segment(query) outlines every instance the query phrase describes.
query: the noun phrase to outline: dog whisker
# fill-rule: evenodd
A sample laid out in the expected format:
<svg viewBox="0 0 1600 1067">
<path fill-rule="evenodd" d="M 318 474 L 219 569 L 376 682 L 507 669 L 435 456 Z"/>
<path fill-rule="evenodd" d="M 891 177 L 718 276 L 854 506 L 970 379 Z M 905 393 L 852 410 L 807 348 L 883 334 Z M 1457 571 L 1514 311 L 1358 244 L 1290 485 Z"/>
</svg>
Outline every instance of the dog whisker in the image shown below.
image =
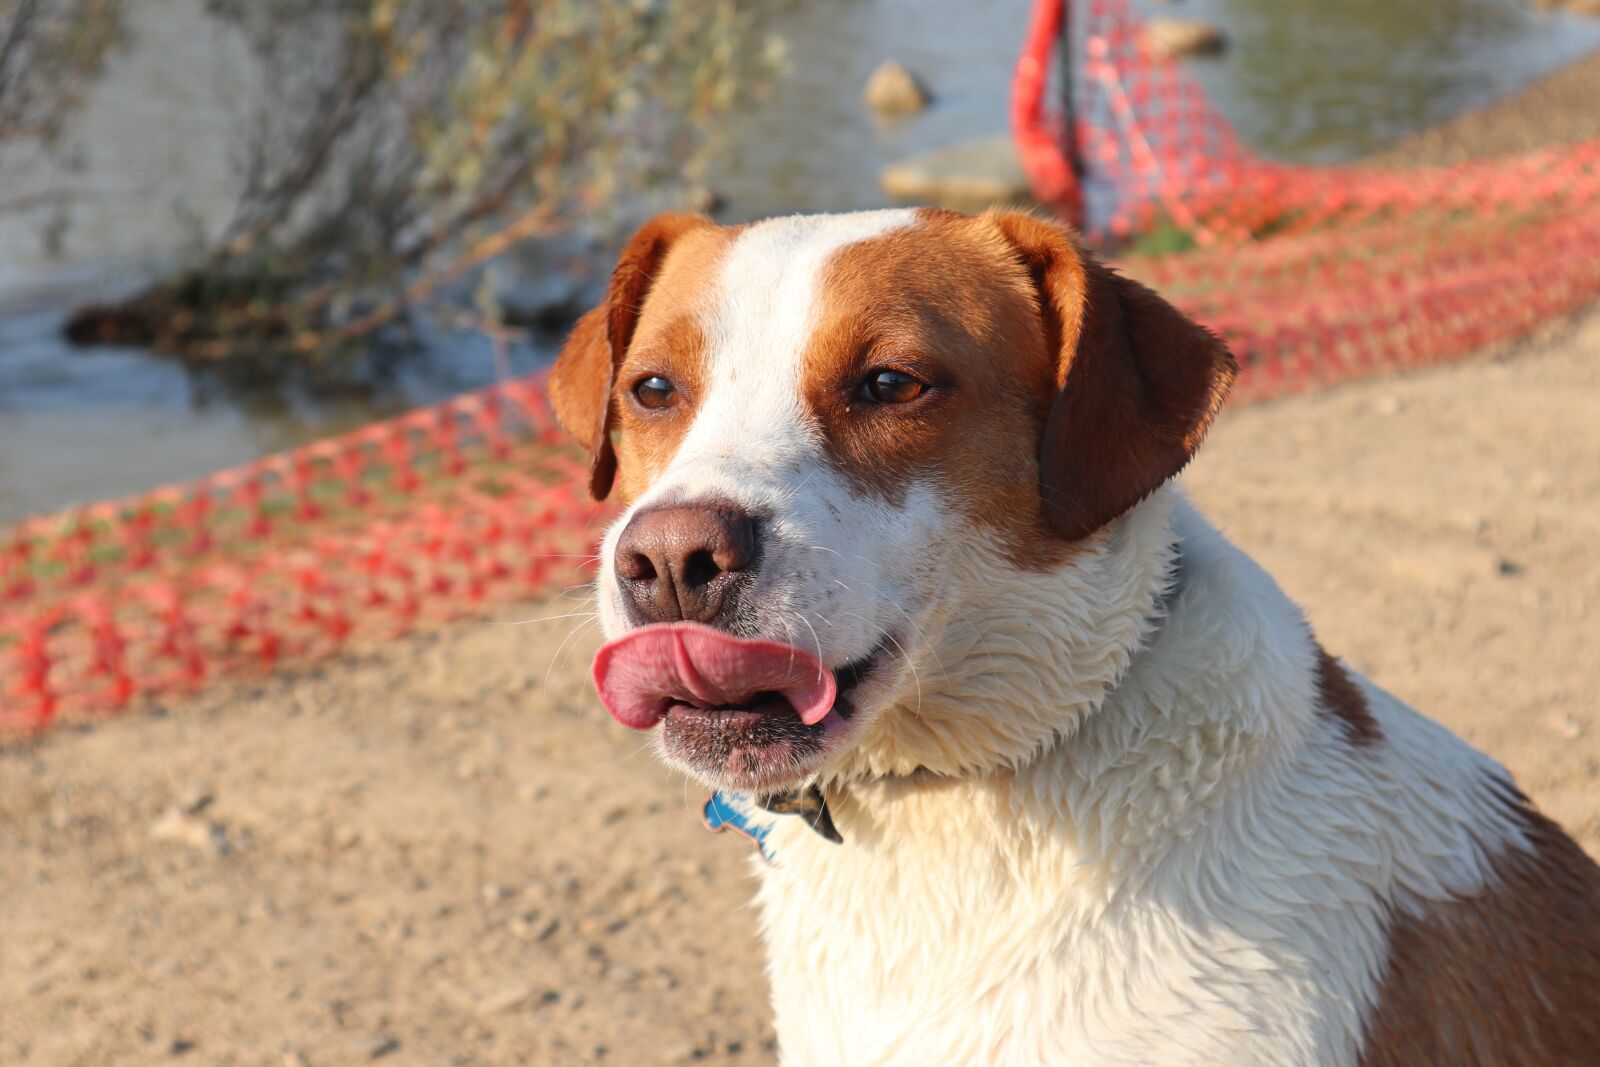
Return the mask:
<svg viewBox="0 0 1600 1067">
<path fill-rule="evenodd" d="M 886 634 L 887 638 L 895 647 L 911 674 L 917 692 L 916 705 L 913 711 L 914 715 L 919 716 L 922 708 L 923 696 L 920 675 L 915 664 L 898 639 L 891 634 Z"/>
<path fill-rule="evenodd" d="M 551 656 L 546 669 L 543 681 L 543 686 L 548 687 L 551 675 L 556 666 L 556 660 L 572 641 L 588 627 L 596 623 L 596 617 L 586 620 L 571 628 Z"/>
<path fill-rule="evenodd" d="M 825 662 L 820 639 L 815 629 L 807 619 L 804 614 L 797 614 L 801 622 L 803 622 L 811 634 L 816 651 L 816 655 L 818 662 Z"/>
<path fill-rule="evenodd" d="M 505 623 L 503 625 L 521 626 L 581 617 L 598 617 L 599 612 L 590 611 L 586 612 L 573 612 L 531 619 L 516 620 Z"/>
</svg>

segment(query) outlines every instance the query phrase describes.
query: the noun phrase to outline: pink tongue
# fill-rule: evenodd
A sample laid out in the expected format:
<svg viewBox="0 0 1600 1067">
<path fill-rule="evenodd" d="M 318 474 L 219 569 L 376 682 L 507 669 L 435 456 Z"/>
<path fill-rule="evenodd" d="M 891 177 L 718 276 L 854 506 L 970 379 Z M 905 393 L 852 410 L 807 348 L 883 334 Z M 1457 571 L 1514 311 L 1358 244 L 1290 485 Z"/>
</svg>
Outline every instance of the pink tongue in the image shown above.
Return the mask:
<svg viewBox="0 0 1600 1067">
<path fill-rule="evenodd" d="M 757 693 L 782 693 L 804 724 L 813 725 L 824 719 L 832 708 L 836 694 L 835 678 L 815 657 L 795 647 L 775 642 L 740 638 L 698 623 L 669 623 L 642 627 L 602 646 L 596 656 L 592 672 L 601 701 L 618 722 L 637 730 L 653 727 L 675 702 L 706 708 L 738 707 L 747 709 Z"/>
</svg>

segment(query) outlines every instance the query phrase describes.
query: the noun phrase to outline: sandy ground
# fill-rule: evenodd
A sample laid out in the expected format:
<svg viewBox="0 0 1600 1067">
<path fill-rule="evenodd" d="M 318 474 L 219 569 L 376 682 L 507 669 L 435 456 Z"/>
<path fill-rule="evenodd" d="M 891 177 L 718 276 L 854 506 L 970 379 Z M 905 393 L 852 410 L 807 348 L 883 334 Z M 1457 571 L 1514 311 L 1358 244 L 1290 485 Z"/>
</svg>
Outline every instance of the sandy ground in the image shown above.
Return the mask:
<svg viewBox="0 0 1600 1067">
<path fill-rule="evenodd" d="M 318 672 L 69 732 L 0 754 L 0 1062 L 64 1066 L 156 1063 L 255 1064 L 772 1063 L 772 1043 L 742 843 L 701 831 L 690 808 L 699 794 L 658 770 L 637 739 L 605 720 L 582 681 L 596 638 L 587 630 L 563 647 L 574 618 L 512 626 L 513 621 L 582 609 L 562 602 L 398 645 Z M 1364 383 L 1227 413 L 1188 479 L 1193 495 L 1302 602 L 1327 647 L 1506 762 L 1532 795 L 1593 851 L 1600 850 L 1600 554 L 1600 313 L 1563 335 L 1512 356 Z"/>
</svg>

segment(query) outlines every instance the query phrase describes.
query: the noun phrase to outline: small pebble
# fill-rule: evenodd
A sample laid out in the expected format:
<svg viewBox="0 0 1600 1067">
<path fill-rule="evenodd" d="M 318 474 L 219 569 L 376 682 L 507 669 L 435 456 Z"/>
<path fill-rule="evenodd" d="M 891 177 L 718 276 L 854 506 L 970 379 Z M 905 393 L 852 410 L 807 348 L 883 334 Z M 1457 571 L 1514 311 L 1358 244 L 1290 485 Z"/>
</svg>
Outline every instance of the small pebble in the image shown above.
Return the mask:
<svg viewBox="0 0 1600 1067">
<path fill-rule="evenodd" d="M 1552 727 L 1558 735 L 1567 740 L 1576 740 L 1584 734 L 1584 728 L 1582 723 L 1572 715 L 1565 713 L 1561 713 L 1552 718 Z"/>
<path fill-rule="evenodd" d="M 228 852 L 228 841 L 225 829 L 220 824 L 216 824 L 185 811 L 181 807 L 174 805 L 152 824 L 150 830 L 151 838 L 158 841 L 179 843 L 194 849 L 220 855 Z"/>
<path fill-rule="evenodd" d="M 868 107 L 879 114 L 909 114 L 924 110 L 931 98 L 930 93 L 917 77 L 898 61 L 891 59 L 881 64 L 870 76 L 863 91 L 863 100 Z"/>
<path fill-rule="evenodd" d="M 376 1060 L 382 1058 L 400 1049 L 400 1041 L 393 1036 L 383 1033 L 375 1033 L 351 1042 L 351 1052 L 359 1059 Z"/>
<path fill-rule="evenodd" d="M 1149 20 L 1139 37 L 1147 51 L 1155 57 L 1168 59 L 1186 56 L 1217 55 L 1226 49 L 1227 39 L 1221 29 L 1211 24 L 1195 19 L 1164 17 Z"/>
<path fill-rule="evenodd" d="M 515 1011 L 532 1003 L 539 993 L 532 985 L 520 984 L 506 988 L 479 1001 L 475 1009 L 479 1015 L 494 1015 Z"/>
</svg>

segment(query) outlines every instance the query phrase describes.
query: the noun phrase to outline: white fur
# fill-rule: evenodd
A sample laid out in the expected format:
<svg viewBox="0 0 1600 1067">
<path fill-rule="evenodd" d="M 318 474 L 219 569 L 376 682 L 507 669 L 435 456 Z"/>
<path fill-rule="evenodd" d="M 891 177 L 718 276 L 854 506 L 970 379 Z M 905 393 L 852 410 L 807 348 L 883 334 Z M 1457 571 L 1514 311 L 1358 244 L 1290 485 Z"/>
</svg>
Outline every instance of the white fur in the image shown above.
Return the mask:
<svg viewBox="0 0 1600 1067">
<path fill-rule="evenodd" d="M 792 816 L 766 816 L 775 865 L 761 868 L 760 902 L 782 1055 L 786 1067 L 955 1064 L 1353 1067 L 1387 954 L 1386 915 L 1483 886 L 1493 855 L 1522 843 L 1487 791 L 1500 768 L 1374 687 L 1364 686 L 1383 741 L 1356 749 L 1335 717 L 1316 713 L 1314 643 L 1300 613 L 1275 584 L 1168 487 L 1136 507 L 1052 573 L 1025 572 L 946 499 L 933 476 L 911 486 L 898 506 L 860 496 L 829 465 L 797 380 L 821 271 L 838 248 L 916 222 L 913 213 L 882 213 L 761 223 L 738 237 L 704 313 L 712 349 L 708 394 L 671 465 L 634 506 L 723 495 L 775 515 L 760 577 L 759 622 L 768 635 L 814 648 L 830 667 L 853 661 L 889 632 L 900 655 L 864 688 L 848 744 L 816 771 L 845 844 L 827 843 Z M 606 537 L 600 609 L 608 634 L 626 630 L 608 564 L 628 512 Z M 1161 609 L 1180 542 L 1182 589 Z"/>
<path fill-rule="evenodd" d="M 1471 891 L 1484 883 L 1489 856 L 1514 841 L 1514 832 L 1492 805 L 1485 779 L 1502 773 L 1491 761 L 1373 687 L 1365 689 L 1385 736 L 1380 746 L 1353 751 L 1337 720 L 1313 713 L 1311 640 L 1297 609 L 1258 568 L 1180 502 L 1168 489 L 1120 521 L 1117 536 L 1132 554 L 1147 550 L 1137 528 L 1182 533 L 1185 585 L 1162 625 L 1100 706 L 1062 707 L 1063 739 L 1037 759 L 979 776 L 852 783 L 828 794 L 845 846 L 825 842 L 791 818 L 770 818 L 775 866 L 761 870 L 760 900 L 784 1064 L 1253 1065 L 1272 1067 L 1353 1065 L 1387 956 L 1386 901 L 1405 907 Z M 1034 715 L 1041 679 L 1058 687 L 1070 668 L 1060 651 L 1064 635 L 1043 624 L 1029 656 L 1018 650 L 1014 671 L 992 676 L 982 716 Z M 1059 618 L 1077 598 L 1051 604 L 1050 593 L 1080 580 L 1074 564 L 1017 608 Z"/>
</svg>

